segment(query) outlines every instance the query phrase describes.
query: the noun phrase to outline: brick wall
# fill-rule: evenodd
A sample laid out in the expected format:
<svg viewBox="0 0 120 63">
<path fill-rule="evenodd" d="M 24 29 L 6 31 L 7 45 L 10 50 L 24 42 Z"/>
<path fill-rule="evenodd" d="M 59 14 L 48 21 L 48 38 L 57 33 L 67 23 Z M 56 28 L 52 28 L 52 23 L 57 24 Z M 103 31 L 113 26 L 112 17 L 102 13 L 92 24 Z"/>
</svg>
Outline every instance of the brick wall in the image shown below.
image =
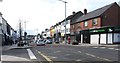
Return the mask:
<svg viewBox="0 0 120 63">
<path fill-rule="evenodd" d="M 119 6 L 114 4 L 114 5 L 105 12 L 102 16 L 102 26 L 120 26 L 120 23 L 118 19 L 120 18 L 119 14 L 120 10 L 120 7 Z"/>
<path fill-rule="evenodd" d="M 85 21 L 81 22 L 80 23 L 81 30 L 89 29 L 90 28 L 94 28 L 101 27 L 101 18 L 99 17 L 97 18 L 95 18 L 95 19 L 99 20 L 97 21 L 97 25 L 93 25 L 92 22 L 92 21 L 94 18 L 89 20 L 87 20 L 88 22 L 88 26 L 86 27 L 84 26 L 84 22 Z"/>
</svg>

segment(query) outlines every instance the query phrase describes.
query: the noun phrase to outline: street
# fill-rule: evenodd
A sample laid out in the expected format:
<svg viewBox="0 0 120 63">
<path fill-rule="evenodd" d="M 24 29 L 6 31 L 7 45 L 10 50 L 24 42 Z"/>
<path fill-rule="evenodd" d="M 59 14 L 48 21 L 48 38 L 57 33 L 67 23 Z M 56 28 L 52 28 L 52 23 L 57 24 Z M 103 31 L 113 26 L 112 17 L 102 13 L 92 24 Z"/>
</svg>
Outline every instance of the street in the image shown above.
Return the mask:
<svg viewBox="0 0 120 63">
<path fill-rule="evenodd" d="M 88 46 L 72 45 L 66 45 L 58 44 L 50 45 L 52 44 L 48 44 L 45 46 L 35 46 L 31 48 L 15 49 L 3 50 L 2 53 L 2 59 L 3 63 L 12 62 L 12 63 L 16 61 L 20 62 L 21 61 L 26 63 L 27 62 L 38 63 L 42 61 L 44 62 L 45 61 L 54 62 L 54 61 L 58 62 L 56 61 L 67 62 L 71 61 L 82 62 L 80 61 L 85 62 L 94 62 L 98 61 L 101 62 L 101 61 L 105 62 L 109 62 L 118 61 L 120 58 L 119 59 L 119 54 L 118 54 L 120 50 L 118 47 L 119 46 L 109 46 L 111 47 L 105 46 Z"/>
</svg>

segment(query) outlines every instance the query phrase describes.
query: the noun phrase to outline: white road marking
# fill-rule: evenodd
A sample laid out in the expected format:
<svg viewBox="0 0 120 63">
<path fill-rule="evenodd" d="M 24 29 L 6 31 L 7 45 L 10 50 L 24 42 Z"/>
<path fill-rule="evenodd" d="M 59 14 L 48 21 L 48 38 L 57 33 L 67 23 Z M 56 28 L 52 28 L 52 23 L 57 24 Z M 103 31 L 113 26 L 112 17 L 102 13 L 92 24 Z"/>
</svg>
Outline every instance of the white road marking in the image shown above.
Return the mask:
<svg viewBox="0 0 120 63">
<path fill-rule="evenodd" d="M 83 61 L 79 59 L 77 60 L 75 61 Z"/>
<path fill-rule="evenodd" d="M 116 49 L 114 49 L 118 51 L 119 50 L 120 50 L 120 49 Z"/>
<path fill-rule="evenodd" d="M 84 54 L 94 57 L 95 57 L 97 56 L 87 53 Z"/>
<path fill-rule="evenodd" d="M 68 56 L 72 54 L 67 54 L 64 56 Z"/>
<path fill-rule="evenodd" d="M 58 53 L 62 51 L 57 51 L 53 53 Z"/>
<path fill-rule="evenodd" d="M 47 57 L 54 59 L 58 57 L 49 56 Z"/>
<path fill-rule="evenodd" d="M 30 59 L 37 59 L 33 53 L 30 49 L 27 49 Z"/>
<path fill-rule="evenodd" d="M 79 51 L 77 52 L 81 53 L 83 52 Z"/>
<path fill-rule="evenodd" d="M 8 55 L 1 55 L 1 61 L 31 61 L 29 59 L 20 57 Z"/>
<path fill-rule="evenodd" d="M 111 60 L 104 58 L 97 57 L 97 58 L 107 61 L 111 61 Z"/>
<path fill-rule="evenodd" d="M 113 48 L 107 48 L 110 49 L 115 49 Z"/>
<path fill-rule="evenodd" d="M 94 57 L 100 59 L 107 61 L 112 61 L 106 58 L 97 57 L 97 56 L 87 53 L 84 54 L 91 56 L 92 57 Z"/>
<path fill-rule="evenodd" d="M 97 47 L 92 47 L 95 48 L 99 48 Z"/>
</svg>

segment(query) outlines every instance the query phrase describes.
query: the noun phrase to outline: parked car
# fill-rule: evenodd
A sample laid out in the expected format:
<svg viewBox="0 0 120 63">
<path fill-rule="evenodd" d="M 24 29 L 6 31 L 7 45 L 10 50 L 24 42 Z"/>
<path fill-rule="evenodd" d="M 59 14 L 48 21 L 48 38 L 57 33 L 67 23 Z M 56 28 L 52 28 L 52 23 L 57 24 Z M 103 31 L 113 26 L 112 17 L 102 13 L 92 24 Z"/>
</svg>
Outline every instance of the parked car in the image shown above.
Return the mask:
<svg viewBox="0 0 120 63">
<path fill-rule="evenodd" d="M 45 43 L 48 44 L 52 44 L 52 40 L 47 39 L 46 41 L 45 39 Z"/>
<path fill-rule="evenodd" d="M 45 46 L 45 42 L 42 40 L 37 40 L 36 45 L 39 46 Z"/>
<path fill-rule="evenodd" d="M 78 45 L 79 44 L 75 39 L 72 43 L 72 45 Z"/>
</svg>

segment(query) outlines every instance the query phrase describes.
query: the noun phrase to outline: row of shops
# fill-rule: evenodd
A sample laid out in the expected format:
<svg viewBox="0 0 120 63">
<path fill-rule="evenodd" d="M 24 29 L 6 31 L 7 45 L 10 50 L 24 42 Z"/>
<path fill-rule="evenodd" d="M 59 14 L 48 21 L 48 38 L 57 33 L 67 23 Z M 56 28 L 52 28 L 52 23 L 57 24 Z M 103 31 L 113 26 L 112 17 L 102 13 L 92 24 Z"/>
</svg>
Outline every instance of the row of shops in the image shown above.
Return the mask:
<svg viewBox="0 0 120 63">
<path fill-rule="evenodd" d="M 80 42 L 81 43 L 95 44 L 116 44 L 120 43 L 120 27 L 102 27 L 104 28 L 91 29 L 79 31 L 81 32 L 78 34 L 76 34 L 76 36 Z"/>
<path fill-rule="evenodd" d="M 70 43 L 76 42 L 80 43 L 97 44 L 113 44 L 120 43 L 120 22 L 119 18 L 120 12 L 119 13 L 120 7 L 116 2 L 110 4 L 95 10 L 88 13 L 87 14 L 87 9 L 84 9 L 84 12 L 78 11 L 80 12 L 73 12 L 73 14 L 67 17 L 65 22 L 65 20 L 64 20 L 60 22 L 55 25 L 50 27 L 50 37 L 54 39 L 52 40 L 55 42 L 65 42 L 65 40 L 66 38 L 68 42 L 68 38 L 70 37 Z M 66 30 L 65 27 L 65 23 L 67 23 L 66 26 Z M 119 10 L 114 10 L 117 9 Z"/>
</svg>

